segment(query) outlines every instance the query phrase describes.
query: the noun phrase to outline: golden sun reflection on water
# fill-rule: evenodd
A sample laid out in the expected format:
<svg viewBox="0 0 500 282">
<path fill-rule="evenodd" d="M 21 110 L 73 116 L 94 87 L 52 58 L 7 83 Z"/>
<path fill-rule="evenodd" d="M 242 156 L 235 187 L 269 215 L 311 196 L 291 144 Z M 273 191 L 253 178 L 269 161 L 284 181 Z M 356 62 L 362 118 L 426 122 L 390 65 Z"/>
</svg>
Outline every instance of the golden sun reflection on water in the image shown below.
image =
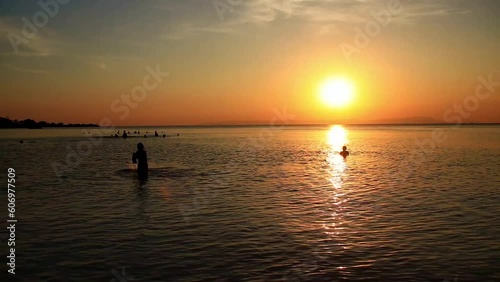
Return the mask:
<svg viewBox="0 0 500 282">
<path fill-rule="evenodd" d="M 339 125 L 335 125 L 330 128 L 327 135 L 327 142 L 330 146 L 328 152 L 328 156 L 327 160 L 330 166 L 330 170 L 331 174 L 330 181 L 335 189 L 339 189 L 342 188 L 342 177 L 346 168 L 346 161 L 339 153 L 342 147 L 343 146 L 348 144 L 348 133 L 346 129 Z"/>
<path fill-rule="evenodd" d="M 327 134 L 327 141 L 333 151 L 335 151 L 339 152 L 343 146 L 348 144 L 348 132 L 345 128 L 340 125 L 333 125 L 329 130 Z"/>
<path fill-rule="evenodd" d="M 329 166 L 328 171 L 328 179 L 333 188 L 329 191 L 331 207 L 330 221 L 323 224 L 326 234 L 331 237 L 335 237 L 341 247 L 346 248 L 345 236 L 343 234 L 346 228 L 345 216 L 344 214 L 346 209 L 345 205 L 348 200 L 347 196 L 347 192 L 343 186 L 347 162 L 339 153 L 343 146 L 348 144 L 348 131 L 343 127 L 339 125 L 335 125 L 330 128 L 327 133 L 326 140 L 328 147 L 328 153 L 327 162 Z"/>
</svg>

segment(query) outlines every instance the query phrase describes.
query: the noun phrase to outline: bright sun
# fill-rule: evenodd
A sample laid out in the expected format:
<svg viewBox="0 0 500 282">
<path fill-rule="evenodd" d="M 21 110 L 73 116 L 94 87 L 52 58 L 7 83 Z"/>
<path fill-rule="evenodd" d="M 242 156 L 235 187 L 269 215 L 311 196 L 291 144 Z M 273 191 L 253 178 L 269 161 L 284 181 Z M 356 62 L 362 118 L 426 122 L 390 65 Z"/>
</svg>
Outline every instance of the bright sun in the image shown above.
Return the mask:
<svg viewBox="0 0 500 282">
<path fill-rule="evenodd" d="M 352 101 L 354 91 L 353 86 L 351 82 L 345 79 L 339 78 L 333 78 L 325 80 L 320 87 L 320 92 L 321 98 L 324 103 L 329 106 L 336 107 L 342 107 L 347 105 Z"/>
</svg>

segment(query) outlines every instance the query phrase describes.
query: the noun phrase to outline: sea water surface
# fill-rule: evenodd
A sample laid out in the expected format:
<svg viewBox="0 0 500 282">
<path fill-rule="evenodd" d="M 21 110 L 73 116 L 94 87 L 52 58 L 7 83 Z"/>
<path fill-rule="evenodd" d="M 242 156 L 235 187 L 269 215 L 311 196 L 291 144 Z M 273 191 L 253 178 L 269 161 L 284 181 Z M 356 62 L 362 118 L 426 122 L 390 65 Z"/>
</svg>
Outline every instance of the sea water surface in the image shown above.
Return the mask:
<svg viewBox="0 0 500 282">
<path fill-rule="evenodd" d="M 2 130 L 0 140 L 3 217 L 7 217 L 7 168 L 15 168 L 16 174 L 16 281 L 500 281 L 500 126 L 464 126 L 456 128 L 444 126 L 333 126 L 162 128 L 120 128 L 116 130 L 167 133 L 167 138 L 89 138 L 89 133 L 97 136 L 100 129 L 82 129 Z M 140 141 L 147 149 L 151 169 L 148 182 L 140 183 L 131 167 L 131 155 Z M 6 272 L 7 254 L 6 229 L 2 228 L 2 277 Z M 345 143 L 351 155 L 345 160 L 337 153 Z"/>
</svg>

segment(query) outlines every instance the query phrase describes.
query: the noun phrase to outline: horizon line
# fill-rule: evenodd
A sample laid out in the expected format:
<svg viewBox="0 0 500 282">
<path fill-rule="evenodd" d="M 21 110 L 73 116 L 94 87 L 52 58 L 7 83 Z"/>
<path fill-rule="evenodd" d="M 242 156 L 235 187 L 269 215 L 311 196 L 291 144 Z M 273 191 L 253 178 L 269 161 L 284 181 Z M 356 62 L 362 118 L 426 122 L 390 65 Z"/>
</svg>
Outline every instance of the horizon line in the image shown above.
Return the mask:
<svg viewBox="0 0 500 282">
<path fill-rule="evenodd" d="M 408 126 L 423 126 L 427 125 L 444 126 L 469 125 L 500 125 L 500 122 L 470 122 L 466 123 L 308 123 L 286 124 L 277 124 L 273 125 L 262 123 L 264 124 L 202 124 L 180 125 L 127 125 L 113 126 L 116 127 L 244 127 L 281 126 L 331 126 L 335 125 L 350 126 L 378 126 L 382 125 L 401 126 L 405 125 Z"/>
</svg>

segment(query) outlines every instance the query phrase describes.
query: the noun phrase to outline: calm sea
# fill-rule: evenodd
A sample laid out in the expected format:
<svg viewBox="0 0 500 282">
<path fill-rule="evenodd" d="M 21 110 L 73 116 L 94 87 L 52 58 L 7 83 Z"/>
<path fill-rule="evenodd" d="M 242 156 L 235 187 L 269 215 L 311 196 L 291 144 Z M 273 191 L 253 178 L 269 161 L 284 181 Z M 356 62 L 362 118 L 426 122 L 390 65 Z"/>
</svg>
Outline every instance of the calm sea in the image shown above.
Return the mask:
<svg viewBox="0 0 500 282">
<path fill-rule="evenodd" d="M 431 126 L 318 126 L 297 127 L 117 128 L 121 130 L 166 134 L 167 138 L 88 138 L 99 133 L 96 129 L 1 130 L 0 147 L 3 217 L 7 220 L 7 168 L 14 168 L 16 172 L 16 281 L 417 281 L 500 281 L 500 126 L 462 126 L 458 128 Z M 148 182 L 140 183 L 131 164 L 131 155 L 139 141 L 144 143 L 149 156 L 150 176 Z M 7 251 L 6 228 L 1 228 L 2 277 L 6 276 Z M 337 154 L 345 143 L 351 155 L 345 160 Z"/>
</svg>

